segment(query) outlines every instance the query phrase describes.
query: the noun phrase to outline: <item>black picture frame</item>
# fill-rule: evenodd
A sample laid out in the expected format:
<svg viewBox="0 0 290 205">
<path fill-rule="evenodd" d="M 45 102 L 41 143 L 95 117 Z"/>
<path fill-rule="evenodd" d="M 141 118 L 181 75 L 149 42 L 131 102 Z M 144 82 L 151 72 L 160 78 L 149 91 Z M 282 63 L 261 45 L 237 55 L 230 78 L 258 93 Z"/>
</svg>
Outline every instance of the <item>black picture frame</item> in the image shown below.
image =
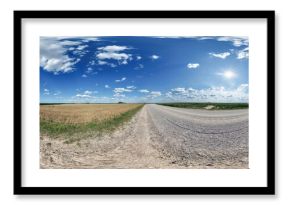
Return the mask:
<svg viewBox="0 0 290 205">
<path fill-rule="evenodd" d="M 14 195 L 46 195 L 50 194 L 57 195 L 119 195 L 123 194 L 136 195 L 203 195 L 207 194 L 216 195 L 271 195 L 275 194 L 275 11 L 14 11 Z M 22 76 L 22 55 L 21 51 L 22 45 L 22 19 L 32 19 L 35 18 L 39 19 L 56 18 L 144 18 L 196 18 L 225 19 L 229 18 L 234 19 L 267 19 L 267 186 L 265 187 L 26 187 L 22 186 L 22 168 L 23 163 L 21 159 L 22 151 L 21 147 L 22 145 L 22 123 L 21 119 L 22 115 Z"/>
</svg>

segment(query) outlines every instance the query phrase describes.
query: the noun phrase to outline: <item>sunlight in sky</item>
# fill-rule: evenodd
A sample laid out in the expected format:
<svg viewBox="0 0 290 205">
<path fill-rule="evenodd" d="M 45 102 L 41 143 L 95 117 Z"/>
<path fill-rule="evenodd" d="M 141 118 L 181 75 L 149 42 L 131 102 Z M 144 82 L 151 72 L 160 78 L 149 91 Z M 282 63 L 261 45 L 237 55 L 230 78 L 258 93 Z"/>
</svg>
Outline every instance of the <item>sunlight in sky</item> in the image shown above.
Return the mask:
<svg viewBox="0 0 290 205">
<path fill-rule="evenodd" d="M 236 77 L 236 73 L 232 72 L 234 71 L 228 70 L 224 72 L 224 77 L 230 79 L 235 78 Z"/>
</svg>

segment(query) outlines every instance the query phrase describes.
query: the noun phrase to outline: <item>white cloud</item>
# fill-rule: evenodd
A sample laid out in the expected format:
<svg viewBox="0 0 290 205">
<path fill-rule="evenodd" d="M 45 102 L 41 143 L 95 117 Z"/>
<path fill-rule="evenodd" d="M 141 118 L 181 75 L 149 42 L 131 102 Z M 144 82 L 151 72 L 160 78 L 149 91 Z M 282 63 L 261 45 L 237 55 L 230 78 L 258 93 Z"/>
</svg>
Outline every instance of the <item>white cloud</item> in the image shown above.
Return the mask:
<svg viewBox="0 0 290 205">
<path fill-rule="evenodd" d="M 93 99 L 97 97 L 93 96 L 93 94 L 99 93 L 97 91 L 93 91 L 87 90 L 81 93 L 76 94 L 74 97 L 75 98 L 88 98 Z"/>
<path fill-rule="evenodd" d="M 129 49 L 127 46 L 123 46 L 111 45 L 112 46 L 107 46 L 98 48 L 98 50 L 100 50 L 112 53 L 117 52 L 123 51 Z"/>
<path fill-rule="evenodd" d="M 40 40 L 40 66 L 46 71 L 51 72 L 55 74 L 63 73 L 67 73 L 71 72 L 75 70 L 75 64 L 77 64 L 80 60 L 79 56 L 73 57 L 69 56 L 67 52 L 69 51 L 71 45 L 72 46 L 79 46 L 82 42 L 77 41 L 65 40 L 64 41 L 57 38 L 49 37 L 41 37 Z"/>
<path fill-rule="evenodd" d="M 178 93 L 186 93 L 187 92 L 185 88 L 177 87 L 179 88 L 175 88 L 171 90 L 171 91 L 175 93 L 175 92 Z"/>
<path fill-rule="evenodd" d="M 55 37 L 55 39 L 60 40 L 73 40 L 71 39 L 77 40 L 81 40 L 83 42 L 97 41 L 101 41 L 100 40 L 98 37 L 82 36 L 57 36 L 59 37 Z"/>
<path fill-rule="evenodd" d="M 143 58 L 140 56 L 136 56 L 137 61 L 138 60 L 141 60 Z"/>
<path fill-rule="evenodd" d="M 223 86 L 219 87 L 213 87 L 205 89 L 183 88 L 175 88 L 166 93 L 165 96 L 170 99 L 170 101 L 194 102 L 247 102 L 248 100 L 248 84 L 241 84 L 235 89 L 225 89 Z"/>
<path fill-rule="evenodd" d="M 197 36 L 193 38 L 196 38 L 194 39 L 201 40 L 209 40 L 214 39 L 214 37 L 208 36 L 203 36 L 199 37 L 201 36 Z"/>
<path fill-rule="evenodd" d="M 96 37 L 78 37 L 83 40 L 81 41 L 83 42 L 87 42 L 94 41 L 92 42 L 99 41 L 100 41 L 100 39 Z"/>
<path fill-rule="evenodd" d="M 85 78 L 89 77 L 85 74 L 84 73 L 81 77 Z"/>
<path fill-rule="evenodd" d="M 123 88 L 115 88 L 113 91 L 116 93 L 130 92 L 132 92 L 132 90 L 131 89 Z"/>
<path fill-rule="evenodd" d="M 248 46 L 249 43 L 248 38 L 249 37 L 237 36 L 194 36 L 196 37 L 191 37 L 199 40 L 214 40 L 227 42 L 231 42 L 233 46 L 237 47 L 244 46 Z"/>
<path fill-rule="evenodd" d="M 82 42 L 76 41 L 65 40 L 63 41 L 59 41 L 59 45 L 66 46 L 77 46 L 81 44 L 82 44 Z"/>
<path fill-rule="evenodd" d="M 88 64 L 92 66 L 95 65 L 96 65 L 96 61 L 92 60 L 91 61 L 90 60 Z"/>
<path fill-rule="evenodd" d="M 149 93 L 150 91 L 146 89 L 142 89 L 140 90 L 139 91 L 139 92 L 144 93 Z"/>
<path fill-rule="evenodd" d="M 107 65 L 113 68 L 117 66 L 116 64 L 107 62 L 102 60 L 98 60 L 98 64 L 101 65 Z"/>
<path fill-rule="evenodd" d="M 87 74 L 91 73 L 93 70 L 91 67 L 88 67 L 86 71 Z"/>
<path fill-rule="evenodd" d="M 145 96 L 148 98 L 153 99 L 162 95 L 163 94 L 159 91 L 152 91 L 148 94 L 150 95 Z"/>
<path fill-rule="evenodd" d="M 84 94 L 77 94 L 76 97 L 85 98 L 92 98 L 92 96 Z"/>
<path fill-rule="evenodd" d="M 98 48 L 101 52 L 96 55 L 96 57 L 100 60 L 103 65 L 107 65 L 105 64 L 111 65 L 111 67 L 114 67 L 110 64 L 106 63 L 102 60 L 114 60 L 118 61 L 119 64 L 128 64 L 128 61 L 132 60 L 132 56 L 131 54 L 123 53 L 125 52 L 121 53 L 119 52 L 129 49 L 129 48 L 125 46 L 121 46 L 114 45 L 110 46 L 107 46 Z M 115 65 L 114 63 L 113 65 Z"/>
<path fill-rule="evenodd" d="M 160 58 L 161 57 L 157 55 L 153 55 L 149 57 L 153 60 L 156 60 Z"/>
<path fill-rule="evenodd" d="M 220 41 L 228 41 L 232 42 L 235 47 L 246 46 L 248 46 L 249 42 L 247 37 L 243 37 L 227 36 L 223 36 L 221 37 L 217 37 L 217 40 Z"/>
<path fill-rule="evenodd" d="M 209 53 L 209 55 L 210 55 L 217 58 L 226 59 L 229 55 L 230 57 L 230 52 L 225 52 L 223 53 Z"/>
<path fill-rule="evenodd" d="M 122 82 L 126 80 L 126 77 L 124 77 L 122 78 L 114 81 L 116 82 L 119 83 L 117 82 Z"/>
<path fill-rule="evenodd" d="M 131 56 L 132 56 L 131 54 L 121 53 L 115 53 L 105 52 L 103 53 L 99 53 L 97 54 L 97 58 L 102 60 L 109 59 L 116 60 L 120 63 L 118 64 L 126 64 L 129 62 L 127 61 L 132 59 Z"/>
<path fill-rule="evenodd" d="M 82 50 L 88 47 L 88 45 L 81 45 L 77 47 L 76 46 L 76 50 Z"/>
<path fill-rule="evenodd" d="M 87 90 L 83 92 L 85 93 L 83 94 L 88 95 L 90 95 L 94 92 Z"/>
<path fill-rule="evenodd" d="M 67 73 L 71 72 L 75 70 L 75 65 L 80 61 L 82 56 L 88 52 L 83 50 L 89 46 L 85 44 L 91 41 L 98 41 L 98 38 L 94 37 L 67 37 L 40 37 L 40 65 L 45 71 L 54 73 L 55 74 L 63 73 Z M 70 51 L 74 56 L 68 55 Z"/>
<path fill-rule="evenodd" d="M 128 86 L 125 88 L 132 89 L 136 89 L 136 87 L 134 86 Z"/>
<path fill-rule="evenodd" d="M 98 63 L 100 65 L 104 65 L 109 64 L 105 61 L 99 60 Z"/>
<path fill-rule="evenodd" d="M 109 85 L 105 85 L 105 88 L 110 88 L 110 86 Z"/>
<path fill-rule="evenodd" d="M 237 59 L 244 59 L 249 57 L 249 48 L 247 47 L 241 50 L 237 51 Z"/>
<path fill-rule="evenodd" d="M 195 69 L 201 65 L 198 63 L 188 63 L 187 66 L 187 68 L 191 69 Z"/>
<path fill-rule="evenodd" d="M 46 95 L 50 95 L 50 91 L 48 89 L 44 89 L 44 93 L 42 94 Z"/>
<path fill-rule="evenodd" d="M 117 93 L 116 92 L 113 96 L 117 98 L 125 98 L 127 96 L 125 94 Z"/>
</svg>

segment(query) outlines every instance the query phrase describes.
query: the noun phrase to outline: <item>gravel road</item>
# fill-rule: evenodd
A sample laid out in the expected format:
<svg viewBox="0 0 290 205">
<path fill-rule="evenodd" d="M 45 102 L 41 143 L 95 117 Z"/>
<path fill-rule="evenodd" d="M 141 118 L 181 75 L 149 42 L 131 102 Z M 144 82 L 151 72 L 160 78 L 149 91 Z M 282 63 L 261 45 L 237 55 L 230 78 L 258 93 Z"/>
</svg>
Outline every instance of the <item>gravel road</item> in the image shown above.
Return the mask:
<svg viewBox="0 0 290 205">
<path fill-rule="evenodd" d="M 101 136 L 97 135 L 87 140 L 83 140 L 76 144 L 66 144 L 57 140 L 52 140 L 45 136 L 41 136 L 41 154 L 40 167 L 43 168 L 210 168 L 248 168 L 248 110 L 227 110 L 219 111 L 176 108 L 152 104 L 147 104 L 134 116 L 132 120 L 113 133 Z"/>
</svg>

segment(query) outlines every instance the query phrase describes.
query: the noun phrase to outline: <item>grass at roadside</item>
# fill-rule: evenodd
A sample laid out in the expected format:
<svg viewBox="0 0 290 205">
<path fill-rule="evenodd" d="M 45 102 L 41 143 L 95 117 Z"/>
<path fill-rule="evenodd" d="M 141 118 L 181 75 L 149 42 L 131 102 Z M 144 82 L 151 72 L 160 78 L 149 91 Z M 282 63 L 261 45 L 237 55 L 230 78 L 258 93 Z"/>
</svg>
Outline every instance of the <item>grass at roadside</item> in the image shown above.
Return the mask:
<svg viewBox="0 0 290 205">
<path fill-rule="evenodd" d="M 70 143 L 78 141 L 82 139 L 90 137 L 105 132 L 109 132 L 113 131 L 118 127 L 124 123 L 130 120 L 144 105 L 138 105 L 127 111 L 118 114 L 106 119 L 99 121 L 95 121 L 83 123 L 66 123 L 50 120 L 40 120 L 40 129 L 41 135 L 46 135 L 53 138 L 58 138 L 65 139 L 65 143 Z"/>
<path fill-rule="evenodd" d="M 223 110 L 240 109 L 247 109 L 249 105 L 247 104 L 249 103 L 162 103 L 158 105 L 163 105 L 173 107 L 185 108 L 198 109 L 216 110 Z"/>
</svg>

